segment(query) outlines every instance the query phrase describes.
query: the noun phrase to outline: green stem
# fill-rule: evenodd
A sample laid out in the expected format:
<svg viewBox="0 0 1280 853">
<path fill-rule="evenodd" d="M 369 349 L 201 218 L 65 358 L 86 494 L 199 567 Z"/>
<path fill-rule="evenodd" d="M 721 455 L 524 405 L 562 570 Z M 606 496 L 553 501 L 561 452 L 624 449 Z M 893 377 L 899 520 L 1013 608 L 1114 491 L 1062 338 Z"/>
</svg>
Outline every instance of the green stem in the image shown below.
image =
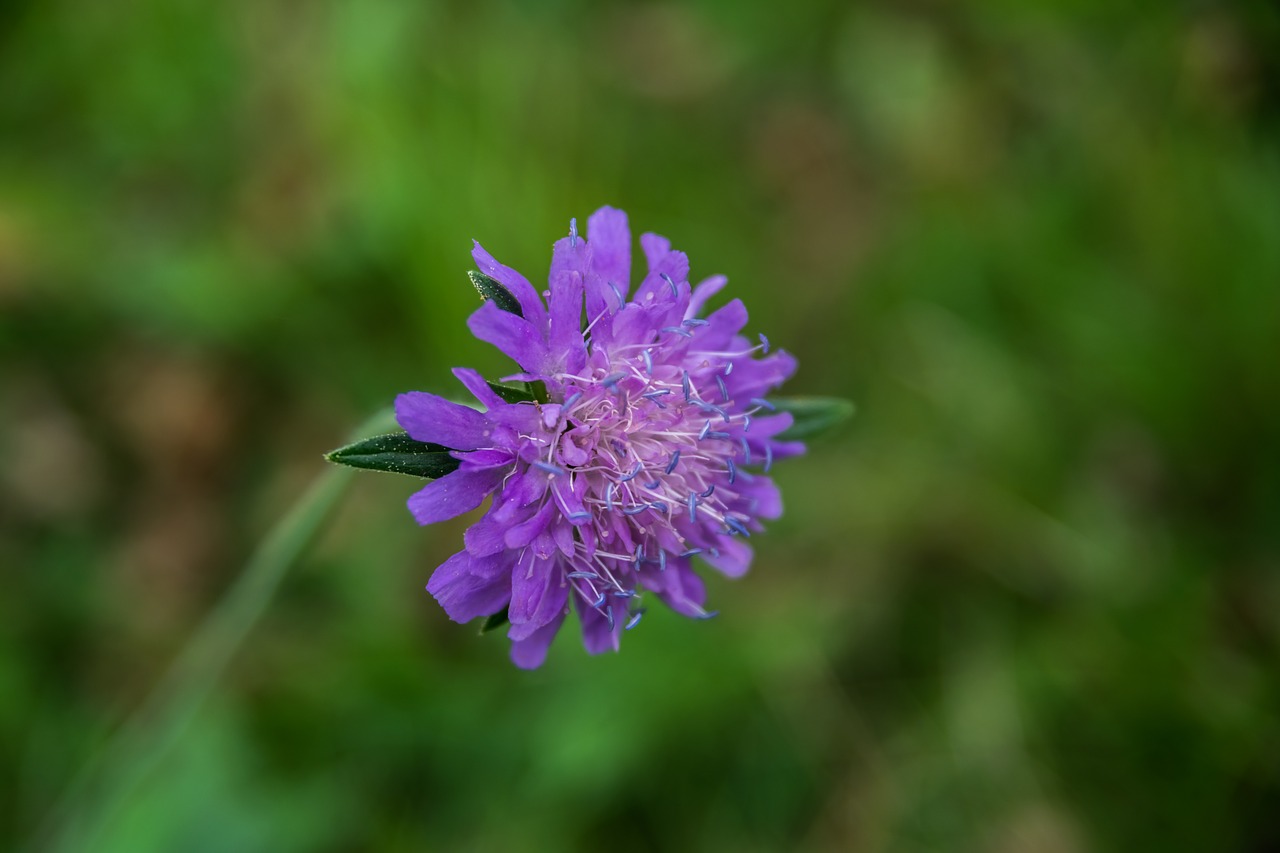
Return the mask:
<svg viewBox="0 0 1280 853">
<path fill-rule="evenodd" d="M 353 470 L 334 466 L 320 476 L 284 518 L 276 524 L 249 559 L 239 579 L 201 625 L 147 699 L 89 764 L 80 772 L 50 818 L 34 849 L 76 851 L 93 849 L 105 829 L 161 761 L 181 739 L 252 627 L 260 618 L 288 570 L 319 531 L 353 477 Z M 396 428 L 391 412 L 383 411 L 366 421 L 355 432 L 352 440 Z"/>
</svg>

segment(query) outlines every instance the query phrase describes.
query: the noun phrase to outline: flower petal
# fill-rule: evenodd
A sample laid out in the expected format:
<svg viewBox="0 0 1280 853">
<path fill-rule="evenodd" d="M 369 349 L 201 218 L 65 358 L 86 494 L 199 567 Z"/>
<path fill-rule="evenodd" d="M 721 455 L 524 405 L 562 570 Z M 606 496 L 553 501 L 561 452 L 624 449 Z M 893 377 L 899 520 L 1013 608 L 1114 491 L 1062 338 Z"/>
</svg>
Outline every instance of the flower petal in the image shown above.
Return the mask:
<svg viewBox="0 0 1280 853">
<path fill-rule="evenodd" d="M 545 328 L 546 311 L 536 290 L 522 274 L 497 262 L 477 241 L 473 241 L 474 245 L 472 255 L 480 271 L 494 279 L 507 288 L 520 304 L 524 318 L 530 321 L 537 328 Z"/>
<path fill-rule="evenodd" d="M 567 614 L 562 611 L 556 618 L 536 630 L 525 639 L 511 642 L 510 659 L 521 669 L 536 669 L 544 663 L 549 647 L 559 630 Z"/>
<path fill-rule="evenodd" d="M 584 646 L 589 653 L 594 655 L 609 651 L 617 651 L 620 646 L 620 637 L 629 616 L 626 606 L 620 598 L 608 602 L 602 607 L 612 607 L 614 619 L 611 628 L 608 618 L 601 612 L 592 607 L 592 602 L 588 601 L 579 593 L 574 595 L 575 604 L 580 618 Z"/>
<path fill-rule="evenodd" d="M 688 308 L 685 313 L 685 319 L 700 316 L 707 301 L 726 285 L 728 280 L 724 275 L 716 275 L 708 278 L 698 284 L 693 290 Z"/>
<path fill-rule="evenodd" d="M 426 587 L 453 621 L 464 622 L 498 612 L 508 603 L 511 591 L 510 576 L 501 574 L 494 575 L 481 571 L 474 571 L 476 558 L 466 551 L 461 551 L 451 557 L 438 567 L 432 575 Z"/>
<path fill-rule="evenodd" d="M 721 537 L 716 549 L 717 554 L 706 552 L 702 554 L 703 559 L 715 569 L 730 578 L 739 578 L 747 572 L 753 558 L 753 548 L 739 539 L 733 538 Z"/>
<path fill-rule="evenodd" d="M 544 560 L 536 559 L 531 550 L 526 549 L 517 562 L 512 574 L 512 597 L 509 609 L 509 617 L 511 624 L 508 635 L 511 640 L 525 640 L 538 629 L 562 613 L 567 599 L 567 586 L 561 582 L 563 573 L 557 560 L 549 559 Z"/>
<path fill-rule="evenodd" d="M 511 313 L 504 311 L 491 301 L 487 301 L 468 318 L 468 326 L 476 337 L 493 345 L 527 371 L 540 372 L 548 360 L 547 345 L 542 335 L 532 323 Z"/>
<path fill-rule="evenodd" d="M 441 478 L 432 481 L 408 499 L 408 507 L 420 525 L 425 525 L 453 518 L 479 506 L 489 494 L 496 489 L 505 474 L 502 470 L 494 468 L 472 470 L 461 468 Z"/>
<path fill-rule="evenodd" d="M 489 409 L 508 404 L 492 390 L 485 379 L 475 370 L 468 368 L 453 368 L 452 372 L 482 405 Z"/>
<path fill-rule="evenodd" d="M 426 442 L 433 442 L 455 450 L 473 450 L 489 446 L 491 424 L 483 414 L 473 409 L 426 392 L 409 392 L 398 395 L 395 402 L 395 413 L 397 421 L 414 440 Z"/>
</svg>

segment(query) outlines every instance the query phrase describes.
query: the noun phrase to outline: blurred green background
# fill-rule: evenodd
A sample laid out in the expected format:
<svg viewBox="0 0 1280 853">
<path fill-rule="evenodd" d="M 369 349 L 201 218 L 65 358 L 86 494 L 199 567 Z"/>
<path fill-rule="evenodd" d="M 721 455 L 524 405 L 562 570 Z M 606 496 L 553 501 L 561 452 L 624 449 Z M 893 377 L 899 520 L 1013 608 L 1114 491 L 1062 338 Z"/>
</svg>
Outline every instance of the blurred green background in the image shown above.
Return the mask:
<svg viewBox="0 0 1280 853">
<path fill-rule="evenodd" d="M 458 547 L 465 520 L 422 531 L 403 508 L 413 481 L 365 474 L 318 543 L 297 566 L 183 738 L 83 849 L 114 851 L 596 851 L 1273 851 L 1280 846 L 1280 13 L 1272 2 L 1055 2 L 544 3 L 20 0 L 0 7 L 0 848 L 58 838 L 68 786 L 151 690 L 273 522 L 286 511 L 354 424 L 403 389 L 455 392 L 449 366 L 504 371 L 500 355 L 468 337 L 470 239 L 537 279 L 570 218 L 613 203 L 690 254 L 695 274 L 726 273 L 760 330 L 800 358 L 790 392 L 847 395 L 860 405 L 851 427 L 776 471 L 788 503 L 743 582 L 709 581 L 718 620 L 694 624 L 655 608 L 618 654 L 591 659 L 567 630 L 537 673 L 511 667 L 504 639 L 450 623 L 422 588 L 434 566 Z"/>
</svg>

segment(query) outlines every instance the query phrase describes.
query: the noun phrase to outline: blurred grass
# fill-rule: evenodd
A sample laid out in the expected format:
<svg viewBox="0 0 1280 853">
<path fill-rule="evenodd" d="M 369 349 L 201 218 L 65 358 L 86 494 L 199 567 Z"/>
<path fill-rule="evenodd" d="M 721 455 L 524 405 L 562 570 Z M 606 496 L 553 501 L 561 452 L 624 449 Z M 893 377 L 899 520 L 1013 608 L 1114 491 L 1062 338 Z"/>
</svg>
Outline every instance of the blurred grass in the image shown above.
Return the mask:
<svg viewBox="0 0 1280 853">
<path fill-rule="evenodd" d="M 419 531 L 402 507 L 412 482 L 369 476 L 252 636 L 211 702 L 95 850 L 645 850 L 1270 850 L 1280 843 L 1280 442 L 1276 342 L 1280 337 L 1280 18 L 1271 4 L 1006 3 L 602 4 L 31 2 L 9 4 L 0 36 L 0 502 L 0 840 L 29 840 L 73 778 L 142 700 L 251 551 L 351 426 L 402 389 L 448 390 L 456 363 L 502 372 L 502 358 L 466 335 L 470 238 L 536 279 L 569 219 L 611 202 L 690 253 L 695 273 L 726 272 L 761 330 L 801 359 L 792 392 L 853 397 L 860 411 L 849 431 L 778 471 L 789 505 L 742 583 L 710 582 L 719 619 L 696 625 L 653 610 L 617 657 L 588 658 L 568 632 L 536 674 L 509 667 L 503 641 L 450 624 L 420 587 L 459 541 L 463 522 Z"/>
</svg>

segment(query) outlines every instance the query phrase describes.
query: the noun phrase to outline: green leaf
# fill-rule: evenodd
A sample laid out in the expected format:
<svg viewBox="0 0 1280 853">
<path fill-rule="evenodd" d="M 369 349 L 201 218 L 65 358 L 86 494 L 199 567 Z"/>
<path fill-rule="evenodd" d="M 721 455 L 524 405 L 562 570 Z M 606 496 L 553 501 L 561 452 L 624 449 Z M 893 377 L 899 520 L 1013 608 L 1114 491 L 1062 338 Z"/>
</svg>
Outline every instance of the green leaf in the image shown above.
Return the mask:
<svg viewBox="0 0 1280 853">
<path fill-rule="evenodd" d="M 450 455 L 450 449 L 437 444 L 422 442 L 413 439 L 403 432 L 367 438 L 328 453 L 325 458 L 331 462 L 357 468 L 403 474 L 431 479 L 442 477 L 458 468 L 461 461 Z"/>
<path fill-rule="evenodd" d="M 498 613 L 493 614 L 486 618 L 480 630 L 481 635 L 500 628 L 507 624 L 509 620 L 508 608 L 504 608 Z"/>
<path fill-rule="evenodd" d="M 483 299 L 489 299 L 496 303 L 501 310 L 523 317 L 523 313 L 515 296 L 504 286 L 494 279 L 478 271 L 472 270 L 467 273 L 473 285 Z"/>
<path fill-rule="evenodd" d="M 828 397 L 771 397 L 770 401 L 780 410 L 792 413 L 794 420 L 793 425 L 777 437 L 782 441 L 808 440 L 839 426 L 849 419 L 855 412 L 854 402 L 842 398 Z"/>
<path fill-rule="evenodd" d="M 528 388 L 529 383 L 525 383 L 527 388 L 522 388 L 510 386 L 490 381 L 487 383 L 490 389 L 494 391 L 500 398 L 509 403 L 532 402 L 535 400 L 535 396 Z"/>
<path fill-rule="evenodd" d="M 541 403 L 545 403 L 549 402 L 549 395 L 545 384 L 542 380 L 538 380 L 531 382 L 525 382 L 526 388 L 531 400 Z"/>
</svg>

